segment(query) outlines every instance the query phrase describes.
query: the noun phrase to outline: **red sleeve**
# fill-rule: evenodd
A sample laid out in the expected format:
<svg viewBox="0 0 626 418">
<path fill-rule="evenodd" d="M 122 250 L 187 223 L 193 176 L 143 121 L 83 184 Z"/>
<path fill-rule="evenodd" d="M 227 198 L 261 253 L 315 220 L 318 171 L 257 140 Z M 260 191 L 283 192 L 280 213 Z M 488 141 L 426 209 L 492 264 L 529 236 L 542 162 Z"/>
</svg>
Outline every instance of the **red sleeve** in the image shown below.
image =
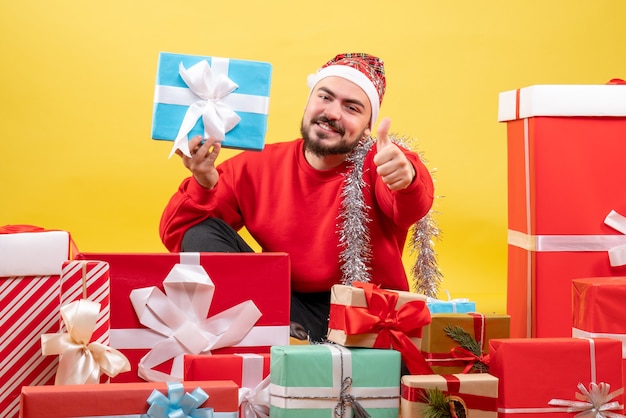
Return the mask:
<svg viewBox="0 0 626 418">
<path fill-rule="evenodd" d="M 217 192 L 216 188 L 209 190 L 204 188 L 192 177 L 188 177 L 182 182 L 177 191 L 170 199 L 162 215 L 159 227 L 159 231 L 161 239 L 167 249 L 172 252 L 179 252 L 181 248 L 182 237 L 189 227 L 201 222 L 210 216 L 213 198 Z"/>
<path fill-rule="evenodd" d="M 218 167 L 219 179 L 215 187 L 209 190 L 203 187 L 192 177 L 185 179 L 168 203 L 162 215 L 159 228 L 161 240 L 169 251 L 180 252 L 182 239 L 188 229 L 210 217 L 215 217 L 221 219 L 232 227 L 237 230 L 243 226 L 242 218 L 236 192 L 237 184 L 237 173 L 241 173 L 241 164 L 235 165 L 237 161 L 241 162 L 240 158 L 235 157 L 225 161 Z"/>
</svg>

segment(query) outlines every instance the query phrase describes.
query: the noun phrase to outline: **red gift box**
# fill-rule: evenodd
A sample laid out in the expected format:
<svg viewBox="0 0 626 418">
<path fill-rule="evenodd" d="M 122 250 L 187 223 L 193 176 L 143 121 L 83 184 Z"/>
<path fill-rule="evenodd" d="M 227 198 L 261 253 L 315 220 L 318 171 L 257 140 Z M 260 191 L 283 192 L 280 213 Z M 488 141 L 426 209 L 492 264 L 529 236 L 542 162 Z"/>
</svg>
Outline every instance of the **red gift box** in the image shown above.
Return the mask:
<svg viewBox="0 0 626 418">
<path fill-rule="evenodd" d="M 91 416 L 122 416 L 130 414 L 145 414 L 149 407 L 147 400 L 155 389 L 161 392 L 165 397 L 168 393 L 168 385 L 164 382 L 144 382 L 142 383 L 115 383 L 102 385 L 96 384 L 31 387 L 27 386 L 22 389 L 20 407 L 20 418 L 57 418 Z M 224 417 L 237 418 L 237 385 L 231 381 L 190 381 L 184 383 L 184 392 L 189 393 L 199 387 L 209 396 L 208 400 L 202 404 L 201 408 L 213 407 L 215 412 L 222 412 Z"/>
<path fill-rule="evenodd" d="M 269 381 L 268 377 L 270 372 L 270 353 L 259 354 L 244 353 L 238 354 L 192 355 L 184 355 L 184 380 L 232 380 L 239 386 L 240 402 L 240 418 L 255 418 L 254 408 L 259 408 L 269 416 L 269 405 L 259 402 L 265 397 L 260 393 L 264 391 L 268 402 L 269 400 Z"/>
<path fill-rule="evenodd" d="M 599 338 L 613 338 L 622 342 L 622 358 L 624 381 L 626 387 L 626 310 L 623 305 L 626 298 L 626 277 L 597 277 L 593 278 L 577 279 L 572 281 L 573 325 L 572 336 L 576 337 Z"/>
<path fill-rule="evenodd" d="M 499 107 L 499 121 L 507 121 L 508 153 L 508 285 L 507 313 L 511 315 L 511 337 L 566 337 L 571 335 L 571 280 L 581 277 L 626 275 L 626 266 L 611 266 L 607 251 L 626 242 L 626 235 L 605 224 L 604 220 L 612 210 L 626 215 L 626 194 L 618 192 L 626 182 L 623 158 L 626 148 L 626 85 L 539 85 L 501 93 Z"/>
<path fill-rule="evenodd" d="M 498 417 L 540 418 L 563 417 L 563 406 L 549 404 L 552 399 L 571 401 L 578 401 L 575 395 L 579 390 L 578 385 L 581 384 L 588 388 L 591 382 L 609 384 L 611 392 L 622 388 L 621 347 L 620 341 L 609 339 L 563 338 L 514 338 L 510 339 L 491 339 L 490 344 L 490 373 L 499 379 L 498 390 Z M 623 395 L 621 394 L 609 400 L 622 403 Z M 621 404 L 619 410 L 611 411 L 621 413 Z"/>
<path fill-rule="evenodd" d="M 163 289 L 163 281 L 177 265 L 201 266 L 216 287 L 208 312 L 208 319 L 243 302 L 252 301 L 261 313 L 260 318 L 243 340 L 230 346 L 211 350 L 212 354 L 237 353 L 268 353 L 271 345 L 284 345 L 289 343 L 290 275 L 289 256 L 285 253 L 242 254 L 238 253 L 170 253 L 164 254 L 82 253 L 77 255 L 76 259 L 101 260 L 109 263 L 111 286 L 111 347 L 118 349 L 130 360 L 132 371 L 112 378 L 112 382 L 126 382 L 141 381 L 138 372 L 140 360 L 148 355 L 155 344 L 163 342 L 163 336 L 141 324 L 130 299 L 132 290 L 151 288 Z M 174 368 L 182 375 L 182 356 Z M 167 363 L 159 370 L 164 371 L 172 369 L 171 363 Z M 195 354 L 190 351 L 186 354 Z"/>
<path fill-rule="evenodd" d="M 58 363 L 58 356 L 42 356 L 41 351 L 40 334 L 59 332 L 59 308 L 60 276 L 62 263 L 70 257 L 70 234 L 64 231 L 47 231 L 40 228 L 22 225 L 0 227 L 0 286 L 0 334 L 3 338 L 0 344 L 0 417 L 18 417 L 20 388 L 24 385 L 36 385 L 53 384 Z"/>
</svg>

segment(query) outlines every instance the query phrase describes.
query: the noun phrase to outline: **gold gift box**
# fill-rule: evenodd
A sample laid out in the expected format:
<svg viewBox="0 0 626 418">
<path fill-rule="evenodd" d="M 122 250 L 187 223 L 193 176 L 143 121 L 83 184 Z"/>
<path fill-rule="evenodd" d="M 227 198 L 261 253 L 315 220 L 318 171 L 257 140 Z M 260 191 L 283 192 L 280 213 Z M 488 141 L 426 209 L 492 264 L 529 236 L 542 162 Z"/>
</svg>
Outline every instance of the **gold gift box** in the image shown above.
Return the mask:
<svg viewBox="0 0 626 418">
<path fill-rule="evenodd" d="M 469 313 L 457 314 L 447 313 L 445 314 L 432 314 L 432 322 L 423 329 L 421 345 L 421 351 L 435 374 L 446 374 L 463 373 L 465 368 L 475 360 L 469 360 L 458 348 L 461 345 L 445 332 L 446 327 L 453 327 L 458 326 L 473 337 L 480 344 L 482 339 L 482 354 L 487 356 L 489 349 L 489 340 L 497 338 L 509 338 L 510 332 L 510 316 L 503 314 L 483 314 Z M 452 353 L 456 350 L 458 358 Z"/>
</svg>

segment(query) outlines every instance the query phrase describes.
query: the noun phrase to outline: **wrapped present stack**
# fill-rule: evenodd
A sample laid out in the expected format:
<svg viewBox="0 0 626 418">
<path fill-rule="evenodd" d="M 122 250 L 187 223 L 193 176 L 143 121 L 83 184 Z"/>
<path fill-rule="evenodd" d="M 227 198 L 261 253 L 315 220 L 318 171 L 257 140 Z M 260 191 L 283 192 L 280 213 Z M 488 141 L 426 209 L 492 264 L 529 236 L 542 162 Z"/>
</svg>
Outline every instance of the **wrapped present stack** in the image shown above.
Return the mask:
<svg viewBox="0 0 626 418">
<path fill-rule="evenodd" d="M 53 384 L 59 357 L 53 356 L 47 357 L 40 354 L 40 334 L 58 332 L 60 317 L 60 279 L 63 262 L 70 258 L 71 238 L 67 231 L 49 231 L 39 227 L 24 225 L 8 225 L 0 228 L 0 298 L 2 302 L 0 309 L 0 333 L 2 340 L 0 347 L 0 417 L 15 417 L 18 413 L 21 386 Z"/>
<path fill-rule="evenodd" d="M 626 197 L 616 191 L 626 180 L 621 158 L 626 148 L 626 84 L 614 80 L 605 85 L 538 85 L 500 93 L 498 121 L 507 123 L 508 155 L 508 241 L 507 312 L 510 316 L 510 338 L 490 340 L 490 373 L 499 378 L 498 413 L 502 416 L 561 416 L 565 413 L 616 415 L 623 414 L 624 362 L 626 355 L 622 324 L 626 319 L 620 296 L 626 294 L 626 242 Z"/>
<path fill-rule="evenodd" d="M 615 229 L 614 214 L 626 214 L 626 194 L 617 192 L 626 181 L 626 172 L 623 168 L 623 156 L 626 151 L 626 85 L 607 84 L 603 85 L 537 85 L 500 93 L 498 120 L 507 124 L 508 156 L 508 291 L 507 310 L 511 317 L 511 337 L 571 337 L 572 323 L 571 294 L 572 280 L 578 278 L 618 276 L 626 276 L 626 267 L 610 254 L 612 250 L 626 243 L 626 230 Z"/>
</svg>

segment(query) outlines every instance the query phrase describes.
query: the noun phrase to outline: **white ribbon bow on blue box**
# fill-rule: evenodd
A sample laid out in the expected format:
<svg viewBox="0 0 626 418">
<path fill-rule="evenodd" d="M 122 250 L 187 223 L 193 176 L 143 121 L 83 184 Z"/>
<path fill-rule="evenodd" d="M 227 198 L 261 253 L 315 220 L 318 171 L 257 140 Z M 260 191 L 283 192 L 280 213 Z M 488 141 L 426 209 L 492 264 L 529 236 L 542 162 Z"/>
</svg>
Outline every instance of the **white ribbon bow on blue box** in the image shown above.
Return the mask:
<svg viewBox="0 0 626 418">
<path fill-rule="evenodd" d="M 202 135 L 205 139 L 211 137 L 221 142 L 222 146 L 230 148 L 259 150 L 263 149 L 266 135 L 272 67 L 269 63 L 254 61 L 167 53 L 160 52 L 154 96 L 152 127 L 152 139 L 175 141 L 170 156 L 178 149 L 190 157 L 187 140 L 196 135 Z"/>
</svg>

